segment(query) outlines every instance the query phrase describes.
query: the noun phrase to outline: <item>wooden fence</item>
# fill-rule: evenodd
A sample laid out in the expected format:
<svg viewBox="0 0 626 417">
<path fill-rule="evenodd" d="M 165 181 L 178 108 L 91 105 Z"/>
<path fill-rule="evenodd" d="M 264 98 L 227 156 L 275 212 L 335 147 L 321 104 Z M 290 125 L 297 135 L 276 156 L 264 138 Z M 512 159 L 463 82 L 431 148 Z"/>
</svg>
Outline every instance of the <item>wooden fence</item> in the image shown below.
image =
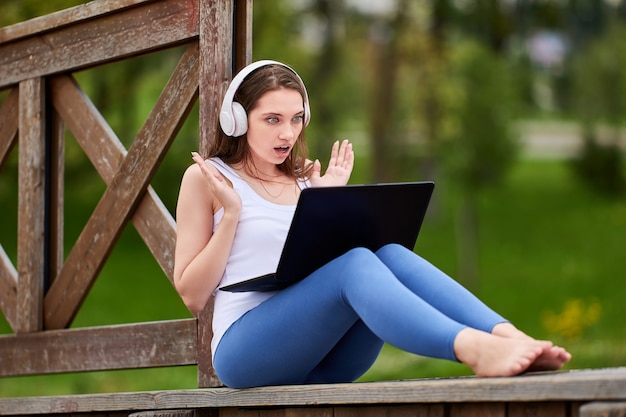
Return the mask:
<svg viewBox="0 0 626 417">
<path fill-rule="evenodd" d="M 131 222 L 171 282 L 177 225 L 149 183 L 196 100 L 200 101 L 200 151 L 205 151 L 217 125 L 216 111 L 234 71 L 250 62 L 252 0 L 97 0 L 90 3 L 0 29 L 0 90 L 9 90 L 0 106 L 0 182 L 4 163 L 15 148 L 19 151 L 18 188 L 17 262 L 15 266 L 0 245 L 0 307 L 14 333 L 0 336 L 0 376 L 7 376 L 197 364 L 199 387 L 218 385 L 210 360 L 210 307 L 199 318 L 87 328 L 69 328 L 126 224 Z M 76 71 L 183 45 L 187 47 L 157 102 L 129 149 L 126 149 L 71 74 Z M 64 129 L 70 130 L 107 187 L 70 252 L 64 254 Z"/>
<path fill-rule="evenodd" d="M 0 182 L 4 179 L 1 168 L 15 148 L 19 151 L 18 192 L 17 266 L 0 245 L 0 307 L 14 333 L 0 336 L 0 377 L 8 376 L 198 364 L 198 385 L 207 389 L 0 399 L 0 416 L 145 417 L 359 416 L 522 416 L 593 417 L 626 415 L 626 368 L 543 373 L 511 378 L 461 378 L 365 383 L 253 388 L 244 391 L 220 387 L 210 362 L 211 306 L 201 313 L 200 318 L 86 328 L 69 328 L 127 222 L 131 221 L 171 282 L 176 229 L 173 218 L 149 183 L 195 101 L 200 99 L 200 151 L 204 153 L 217 125 L 216 112 L 233 72 L 251 61 L 251 30 L 252 0 L 97 0 L 84 5 L 0 29 L 0 90 L 5 91 L 0 107 Z M 186 44 L 186 49 L 153 110 L 127 150 L 75 80 L 72 72 Z M 101 198 L 68 255 L 63 252 L 65 129 L 69 129 L 107 186 Z"/>
</svg>

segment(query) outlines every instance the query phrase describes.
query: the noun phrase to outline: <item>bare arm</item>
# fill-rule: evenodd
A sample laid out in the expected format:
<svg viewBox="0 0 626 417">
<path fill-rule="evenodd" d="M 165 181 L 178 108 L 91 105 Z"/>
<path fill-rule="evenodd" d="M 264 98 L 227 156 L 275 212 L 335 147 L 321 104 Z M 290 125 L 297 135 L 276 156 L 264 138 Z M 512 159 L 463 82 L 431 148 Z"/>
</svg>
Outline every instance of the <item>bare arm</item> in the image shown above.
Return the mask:
<svg viewBox="0 0 626 417">
<path fill-rule="evenodd" d="M 203 309 L 211 294 L 218 285 L 226 266 L 233 242 L 241 208 L 241 202 L 239 197 L 217 170 L 198 157 L 194 157 L 197 163 L 189 167 L 183 176 L 177 206 L 177 236 L 174 272 L 174 284 L 183 301 L 195 316 Z M 219 207 L 224 207 L 224 215 L 218 227 L 213 233 L 213 214 Z"/>
</svg>

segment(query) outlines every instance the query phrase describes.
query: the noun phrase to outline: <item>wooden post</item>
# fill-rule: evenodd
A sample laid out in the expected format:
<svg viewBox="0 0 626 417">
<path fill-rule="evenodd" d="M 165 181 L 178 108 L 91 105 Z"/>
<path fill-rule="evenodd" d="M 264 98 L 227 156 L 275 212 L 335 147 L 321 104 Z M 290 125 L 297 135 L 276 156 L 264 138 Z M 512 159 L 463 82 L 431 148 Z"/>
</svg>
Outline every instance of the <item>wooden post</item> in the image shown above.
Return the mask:
<svg viewBox="0 0 626 417">
<path fill-rule="evenodd" d="M 206 155 L 218 128 L 219 114 L 222 98 L 235 71 L 250 63 L 252 56 L 252 0 L 218 0 L 214 1 L 200 1 L 200 68 L 199 91 L 200 117 L 200 137 L 199 150 L 201 155 Z M 212 366 L 211 350 L 210 345 L 212 337 L 213 297 L 211 298 L 198 318 L 198 387 L 209 387 L 222 385 Z"/>
<path fill-rule="evenodd" d="M 200 41 L 199 109 L 200 131 L 199 151 L 201 155 L 206 155 L 215 134 L 219 118 L 219 111 L 221 100 L 227 88 L 231 73 L 233 26 L 233 2 L 228 0 L 218 0 L 214 1 L 200 1 Z M 198 317 L 198 343 L 197 347 L 198 377 L 198 387 L 220 386 L 220 382 L 213 369 L 210 347 L 212 336 L 213 296 Z"/>
<path fill-rule="evenodd" d="M 41 78 L 32 78 L 20 83 L 19 90 L 19 154 L 18 239 L 18 278 L 17 299 L 18 312 L 16 333 L 43 330 L 43 314 L 42 307 L 45 266 L 45 238 L 44 234 L 46 205 L 45 198 L 45 122 L 45 80 Z"/>
</svg>

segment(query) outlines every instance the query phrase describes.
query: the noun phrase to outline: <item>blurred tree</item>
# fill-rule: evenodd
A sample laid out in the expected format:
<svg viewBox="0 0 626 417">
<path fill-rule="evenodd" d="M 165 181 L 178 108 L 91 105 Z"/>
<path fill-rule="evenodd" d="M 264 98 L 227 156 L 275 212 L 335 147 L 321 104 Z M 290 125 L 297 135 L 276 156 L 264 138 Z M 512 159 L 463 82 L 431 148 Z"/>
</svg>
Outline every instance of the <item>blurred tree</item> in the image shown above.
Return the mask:
<svg viewBox="0 0 626 417">
<path fill-rule="evenodd" d="M 501 53 L 505 51 L 508 39 L 513 32 L 513 21 L 512 17 L 515 11 L 514 7 L 508 2 L 504 2 L 500 0 L 474 0 L 466 3 L 464 7 L 463 19 L 459 21 L 465 28 L 465 30 L 472 34 L 482 43 L 486 45 L 496 52 Z"/>
<path fill-rule="evenodd" d="M 336 111 L 335 96 L 334 91 L 337 86 L 335 81 L 343 63 L 342 49 L 344 40 L 343 34 L 345 26 L 345 5 L 343 0 L 314 0 L 309 11 L 321 27 L 318 49 L 311 74 L 308 81 L 315 89 L 317 128 L 318 139 L 312 143 L 314 148 L 311 152 L 315 155 L 325 159 L 332 142 L 337 139 L 337 132 L 342 114 Z"/>
<path fill-rule="evenodd" d="M 451 65 L 449 69 L 449 78 L 446 82 L 448 102 L 446 141 L 441 149 L 441 158 L 445 165 L 446 172 L 452 187 L 458 188 L 459 198 L 457 229 L 459 277 L 470 286 L 476 286 L 478 278 L 477 270 L 478 226 L 478 205 L 482 192 L 488 187 L 501 182 L 515 160 L 517 145 L 512 127 L 518 101 L 517 93 L 513 86 L 511 70 L 506 61 L 481 44 L 469 41 L 456 44 L 451 50 Z"/>
<path fill-rule="evenodd" d="M 626 190 L 626 177 L 623 166 L 623 152 L 624 140 L 622 136 L 622 123 L 626 110 L 626 47 L 623 41 L 626 34 L 626 27 L 624 23 L 616 22 L 605 35 L 589 43 L 583 54 L 578 56 L 574 64 L 574 86 L 573 90 L 576 116 L 580 120 L 584 142 L 581 154 L 572 164 L 577 175 L 594 190 L 609 196 L 623 195 Z"/>
<path fill-rule="evenodd" d="M 405 149 L 399 136 L 401 131 L 396 123 L 395 111 L 397 103 L 396 92 L 398 85 L 398 69 L 400 65 L 400 39 L 408 23 L 407 10 L 407 0 L 399 0 L 394 13 L 390 18 L 382 16 L 374 20 L 370 32 L 370 36 L 372 47 L 372 91 L 370 101 L 369 125 L 370 131 L 370 141 L 372 152 L 372 181 L 377 182 L 391 182 L 397 175 L 393 170 L 396 155 L 401 155 Z"/>
<path fill-rule="evenodd" d="M 407 42 L 409 56 L 411 61 L 410 65 L 416 75 L 416 85 L 413 86 L 414 96 L 416 103 L 413 118 L 420 120 L 423 130 L 424 153 L 421 158 L 420 178 L 432 179 L 438 177 L 438 159 L 437 150 L 443 138 L 443 125 L 446 106 L 443 88 L 448 64 L 448 34 L 451 30 L 451 25 L 453 17 L 453 10 L 450 0 L 435 1 L 430 4 L 430 10 L 421 12 L 427 15 L 426 28 L 422 30 L 423 34 L 418 42 L 414 42 L 411 48 L 411 42 Z M 419 10 L 414 10 L 414 16 L 421 14 Z M 407 36 L 415 38 L 413 34 L 409 32 Z"/>
<path fill-rule="evenodd" d="M 314 122 L 306 130 L 312 158 L 319 158 L 324 164 L 329 153 L 330 145 L 337 137 L 339 131 L 346 126 L 347 119 L 345 109 L 351 109 L 356 88 L 351 88 L 351 82 L 346 80 L 351 74 L 346 75 L 346 65 L 349 61 L 346 56 L 346 49 L 352 45 L 346 39 L 345 5 L 343 1 L 312 0 L 295 6 L 292 1 L 274 0 L 265 2 L 255 2 L 254 9 L 253 42 L 254 60 L 263 59 L 273 59 L 284 62 L 294 67 L 301 76 L 307 86 Z"/>
</svg>

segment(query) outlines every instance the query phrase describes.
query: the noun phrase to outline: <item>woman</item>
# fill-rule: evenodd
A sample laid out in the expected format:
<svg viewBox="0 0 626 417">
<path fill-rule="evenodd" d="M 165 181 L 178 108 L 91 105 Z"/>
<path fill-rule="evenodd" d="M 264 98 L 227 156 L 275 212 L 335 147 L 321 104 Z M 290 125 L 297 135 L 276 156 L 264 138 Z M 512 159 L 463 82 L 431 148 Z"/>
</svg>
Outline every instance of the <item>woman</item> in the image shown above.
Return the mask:
<svg viewBox="0 0 626 417">
<path fill-rule="evenodd" d="M 375 253 L 363 248 L 356 248 L 325 265 L 300 282 L 280 291 L 233 293 L 215 290 L 221 286 L 258 276 L 276 267 L 301 189 L 305 187 L 346 185 L 355 162 L 352 146 L 347 140 L 333 145 L 328 166 L 322 175 L 320 161 L 308 161 L 303 129 L 311 120 L 307 92 L 299 76 L 288 66 L 272 61 L 260 61 L 245 68 L 233 80 L 224 98 L 220 116 L 221 131 L 212 143 L 207 160 L 193 153 L 194 164 L 187 169 L 182 180 L 177 209 L 178 234 L 175 258 L 175 286 L 188 308 L 195 314 L 203 309 L 211 294 L 215 294 L 212 350 L 214 367 L 221 381 L 232 388 L 285 384 L 330 383 L 354 381 L 372 366 L 385 341 L 415 354 L 464 362 L 479 376 L 512 376 L 531 370 L 557 370 L 572 357 L 566 350 L 547 341 L 538 341 L 524 334 L 431 264 L 400 245 L 386 245 Z"/>
</svg>

